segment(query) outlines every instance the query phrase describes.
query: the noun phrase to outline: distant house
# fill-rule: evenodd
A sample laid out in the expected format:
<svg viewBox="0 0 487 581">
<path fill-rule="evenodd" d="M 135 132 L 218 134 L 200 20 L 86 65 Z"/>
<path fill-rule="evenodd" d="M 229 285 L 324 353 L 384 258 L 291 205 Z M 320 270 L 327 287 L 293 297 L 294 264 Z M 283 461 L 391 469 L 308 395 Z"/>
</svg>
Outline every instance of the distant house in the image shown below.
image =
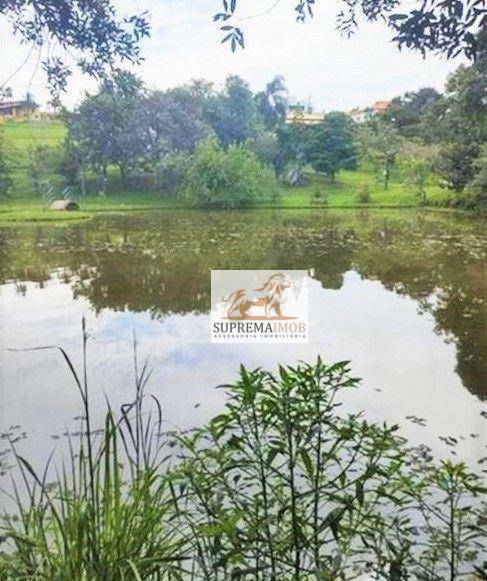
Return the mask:
<svg viewBox="0 0 487 581">
<path fill-rule="evenodd" d="M 376 101 L 373 105 L 364 109 L 356 108 L 352 110 L 348 113 L 352 120 L 358 123 L 364 123 L 369 120 L 376 115 L 382 115 L 390 109 L 392 105 L 391 101 Z"/>
<path fill-rule="evenodd" d="M 286 124 L 316 125 L 322 122 L 325 116 L 326 115 L 322 112 L 315 111 L 311 103 L 311 96 L 307 102 L 299 101 L 292 99 L 290 99 L 285 119 Z"/>
<path fill-rule="evenodd" d="M 377 101 L 372 105 L 371 109 L 373 113 L 374 114 L 378 115 L 386 113 L 390 108 L 392 103 L 390 102 L 392 101 Z"/>
<path fill-rule="evenodd" d="M 364 109 L 356 108 L 349 112 L 349 116 L 357 123 L 363 123 L 370 119 L 371 115 L 371 110 L 369 109 Z"/>
<path fill-rule="evenodd" d="M 310 111 L 306 111 L 299 109 L 294 109 L 287 112 L 286 116 L 285 121 L 288 124 L 296 123 L 306 125 L 314 125 L 318 124 L 322 122 L 326 114 Z"/>
<path fill-rule="evenodd" d="M 30 100 L 18 100 L 16 101 L 6 101 L 0 102 L 0 120 L 3 121 L 8 119 L 21 120 L 34 116 L 38 109 L 38 105 Z"/>
</svg>

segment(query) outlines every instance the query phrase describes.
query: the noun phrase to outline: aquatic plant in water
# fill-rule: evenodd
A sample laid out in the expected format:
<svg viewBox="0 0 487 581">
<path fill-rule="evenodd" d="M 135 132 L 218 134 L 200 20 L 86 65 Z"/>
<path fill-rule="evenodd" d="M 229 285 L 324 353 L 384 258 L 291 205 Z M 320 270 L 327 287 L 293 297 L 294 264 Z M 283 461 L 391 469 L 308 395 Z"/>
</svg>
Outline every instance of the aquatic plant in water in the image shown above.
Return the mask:
<svg viewBox="0 0 487 581">
<path fill-rule="evenodd" d="M 242 368 L 235 383 L 219 387 L 227 392 L 225 410 L 206 425 L 188 433 L 164 433 L 161 404 L 147 390 L 150 373 L 147 362 L 140 366 L 134 339 L 135 397 L 116 414 L 109 403 L 102 438 L 95 441 L 86 369 L 88 334 L 83 320 L 83 366 L 79 374 L 65 350 L 59 349 L 71 372 L 82 401 L 84 428 L 77 437 L 69 437 L 70 457 L 57 469 L 51 461 L 41 475 L 12 446 L 24 490 L 13 481 L 14 514 L 5 516 L 1 540 L 5 548 L 0 555 L 1 579 L 312 579 L 353 579 L 366 572 L 376 579 L 452 580 L 476 571 L 480 576 L 486 532 L 486 491 L 479 477 L 460 462 L 435 462 L 426 448 L 412 449 L 399 433 L 399 426 L 369 422 L 363 414 L 347 414 L 341 411 L 341 392 L 359 387 L 359 380 L 351 376 L 349 362 L 304 364 L 280 367 L 277 373 Z"/>
</svg>

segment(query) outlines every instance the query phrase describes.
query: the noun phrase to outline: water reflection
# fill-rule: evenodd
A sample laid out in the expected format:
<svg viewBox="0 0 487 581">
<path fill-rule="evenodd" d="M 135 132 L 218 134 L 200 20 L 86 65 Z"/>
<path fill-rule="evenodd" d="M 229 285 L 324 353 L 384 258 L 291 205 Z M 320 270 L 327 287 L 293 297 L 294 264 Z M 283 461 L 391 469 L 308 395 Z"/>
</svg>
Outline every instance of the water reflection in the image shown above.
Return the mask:
<svg viewBox="0 0 487 581">
<path fill-rule="evenodd" d="M 415 299 L 417 313 L 429 313 L 434 319 L 434 330 L 445 340 L 456 344 L 456 371 L 464 386 L 480 398 L 487 397 L 487 307 L 486 224 L 482 221 L 442 213 L 363 211 L 268 212 L 256 213 L 208 213 L 172 212 L 103 217 L 66 226 L 29 225 L 0 228 L 0 282 L 12 281 L 18 294 L 29 300 L 27 282 L 35 282 L 40 289 L 53 279 L 69 286 L 74 300 L 85 299 L 96 314 L 106 310 L 145 313 L 159 320 L 175 314 L 202 314 L 208 311 L 210 300 L 209 269 L 270 268 L 281 269 L 312 268 L 323 289 L 342 289 L 346 273 L 353 271 L 364 279 L 380 281 L 388 291 Z M 360 297 L 351 296 L 352 303 L 360 304 Z M 376 317 L 384 316 L 378 305 Z"/>
</svg>

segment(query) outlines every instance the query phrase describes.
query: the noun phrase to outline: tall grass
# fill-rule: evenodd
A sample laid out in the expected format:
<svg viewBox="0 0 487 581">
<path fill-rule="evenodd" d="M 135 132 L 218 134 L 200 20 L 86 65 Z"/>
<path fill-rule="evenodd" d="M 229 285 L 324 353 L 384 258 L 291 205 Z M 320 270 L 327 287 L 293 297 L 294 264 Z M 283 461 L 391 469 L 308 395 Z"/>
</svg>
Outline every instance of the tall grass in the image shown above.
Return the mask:
<svg viewBox="0 0 487 581">
<path fill-rule="evenodd" d="M 133 342 L 134 399 L 115 412 L 108 401 L 102 438 L 95 438 L 87 373 L 89 336 L 83 319 L 82 328 L 83 362 L 78 372 L 62 347 L 43 347 L 58 350 L 70 370 L 83 407 L 83 428 L 78 436 L 68 437 L 69 454 L 59 468 L 52 457 L 41 474 L 12 446 L 20 478 L 11 482 L 16 513 L 5 517 L 2 528 L 4 552 L 0 554 L 0 579 L 93 580 L 171 579 L 346 580 L 368 573 L 372 579 L 441 581 L 459 579 L 473 572 L 485 579 L 483 564 L 487 531 L 486 490 L 479 477 L 460 462 L 435 463 L 426 448 L 411 449 L 396 427 L 369 422 L 359 414 L 343 414 L 340 399 L 343 390 L 358 389 L 359 381 L 351 376 L 348 362 L 304 364 L 279 368 L 278 374 L 241 368 L 238 381 L 222 387 L 228 396 L 224 410 L 208 424 L 188 434 L 164 435 L 160 402 L 148 392 L 150 370 L 147 361 L 139 363 L 137 341 Z"/>
<path fill-rule="evenodd" d="M 156 414 L 144 411 L 145 386 L 150 376 L 146 361 L 140 370 L 137 359 L 137 345 L 134 337 L 135 401 L 123 405 L 117 419 L 108 402 L 102 439 L 96 443 L 92 425 L 92 414 L 87 373 L 87 345 L 89 337 L 84 318 L 82 324 L 83 367 L 78 373 L 67 353 L 60 347 L 43 347 L 37 349 L 58 349 L 70 370 L 81 400 L 83 411 L 83 426 L 79 437 L 68 436 L 69 458 L 58 469 L 50 459 L 43 473 L 39 475 L 29 462 L 13 448 L 24 490 L 12 479 L 13 494 L 18 511 L 14 516 L 6 515 L 4 527 L 7 539 L 11 542 L 8 556 L 0 560 L 0 571 L 7 579 L 96 579 L 111 580 L 178 577 L 184 557 L 183 536 L 167 524 L 171 516 L 172 501 L 166 479 L 158 472 L 162 418 L 159 402 Z"/>
</svg>

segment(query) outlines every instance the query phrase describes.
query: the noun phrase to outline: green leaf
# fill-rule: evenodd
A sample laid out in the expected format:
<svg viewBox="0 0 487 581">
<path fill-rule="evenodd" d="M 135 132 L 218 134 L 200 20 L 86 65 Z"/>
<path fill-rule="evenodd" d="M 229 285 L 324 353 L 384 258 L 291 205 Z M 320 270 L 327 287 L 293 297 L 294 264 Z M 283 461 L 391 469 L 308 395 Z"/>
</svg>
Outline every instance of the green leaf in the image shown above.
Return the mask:
<svg viewBox="0 0 487 581">
<path fill-rule="evenodd" d="M 363 505 L 364 499 L 364 485 L 363 481 L 357 481 L 355 485 L 355 496 L 360 505 Z"/>
<path fill-rule="evenodd" d="M 301 450 L 300 453 L 301 458 L 305 467 L 305 469 L 309 477 L 312 478 L 314 473 L 313 466 L 309 455 L 307 451 L 305 450 Z"/>
</svg>

